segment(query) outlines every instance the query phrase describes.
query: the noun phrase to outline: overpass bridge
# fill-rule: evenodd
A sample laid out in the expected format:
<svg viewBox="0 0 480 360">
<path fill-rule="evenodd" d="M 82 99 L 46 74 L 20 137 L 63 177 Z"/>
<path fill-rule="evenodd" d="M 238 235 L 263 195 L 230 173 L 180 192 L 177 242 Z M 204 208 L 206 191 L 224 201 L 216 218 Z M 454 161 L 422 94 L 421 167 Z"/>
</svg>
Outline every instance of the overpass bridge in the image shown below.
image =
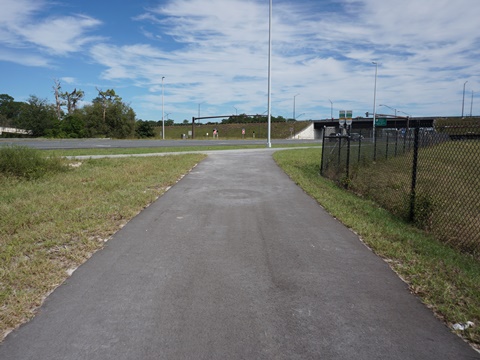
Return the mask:
<svg viewBox="0 0 480 360">
<path fill-rule="evenodd" d="M 433 127 L 433 123 L 435 119 L 447 118 L 451 119 L 457 117 L 410 117 L 396 116 L 388 114 L 376 114 L 376 120 L 383 120 L 381 125 L 377 124 L 376 128 L 381 129 L 407 129 L 413 124 L 421 123 L 422 127 Z M 322 139 L 325 130 L 327 136 L 341 132 L 340 122 L 338 118 L 334 119 L 312 120 L 313 130 L 310 126 L 304 131 L 307 133 L 304 138 L 313 139 Z M 371 117 L 357 117 L 352 120 L 351 132 L 361 132 L 368 136 L 368 131 L 372 132 L 373 118 Z M 201 120 L 210 119 L 235 117 L 237 115 L 221 115 L 219 116 L 192 117 L 192 139 L 195 138 L 195 122 Z M 244 115 L 242 116 L 255 117 L 260 117 L 263 115 L 257 114 L 252 115 Z M 462 119 L 462 117 L 458 117 L 458 119 Z"/>
<path fill-rule="evenodd" d="M 396 116 L 381 114 L 376 114 L 377 121 L 381 121 L 381 126 L 377 122 L 376 129 L 401 129 L 403 128 L 408 129 L 414 124 L 420 123 L 424 127 L 432 127 L 435 119 L 447 118 L 451 119 L 456 117 L 408 117 Z M 341 132 L 340 121 L 334 118 L 335 119 L 313 120 L 315 138 L 319 139 L 323 137 L 323 132 L 326 131 L 326 136 L 327 136 Z M 365 133 L 372 130 L 373 126 L 373 118 L 369 117 L 357 117 L 352 119 L 351 132 L 360 132 Z M 460 119 L 463 117 L 458 117 Z"/>
</svg>

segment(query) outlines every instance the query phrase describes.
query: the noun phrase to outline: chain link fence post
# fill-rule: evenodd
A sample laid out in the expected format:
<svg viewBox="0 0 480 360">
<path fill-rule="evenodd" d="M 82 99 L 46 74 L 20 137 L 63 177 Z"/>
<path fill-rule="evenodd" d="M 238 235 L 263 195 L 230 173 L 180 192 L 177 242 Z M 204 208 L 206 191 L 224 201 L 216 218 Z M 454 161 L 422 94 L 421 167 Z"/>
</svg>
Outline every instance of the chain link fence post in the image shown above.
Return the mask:
<svg viewBox="0 0 480 360">
<path fill-rule="evenodd" d="M 415 217 L 415 210 L 416 188 L 417 177 L 418 161 L 419 137 L 419 127 L 417 122 L 415 127 L 414 134 L 414 150 L 413 154 L 412 173 L 411 184 L 410 199 L 410 203 L 409 220 L 414 223 Z"/>
</svg>

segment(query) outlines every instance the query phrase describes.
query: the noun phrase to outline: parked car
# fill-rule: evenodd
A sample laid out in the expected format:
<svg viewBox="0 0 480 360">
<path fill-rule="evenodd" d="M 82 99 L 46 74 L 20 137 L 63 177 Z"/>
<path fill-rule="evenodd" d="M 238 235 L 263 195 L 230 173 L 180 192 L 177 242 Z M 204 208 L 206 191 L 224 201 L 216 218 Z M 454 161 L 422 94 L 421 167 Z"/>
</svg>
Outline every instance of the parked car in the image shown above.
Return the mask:
<svg viewBox="0 0 480 360">
<path fill-rule="evenodd" d="M 358 133 L 351 133 L 350 135 L 350 139 L 353 141 L 360 141 L 365 138 L 364 137 L 364 136 Z"/>
</svg>

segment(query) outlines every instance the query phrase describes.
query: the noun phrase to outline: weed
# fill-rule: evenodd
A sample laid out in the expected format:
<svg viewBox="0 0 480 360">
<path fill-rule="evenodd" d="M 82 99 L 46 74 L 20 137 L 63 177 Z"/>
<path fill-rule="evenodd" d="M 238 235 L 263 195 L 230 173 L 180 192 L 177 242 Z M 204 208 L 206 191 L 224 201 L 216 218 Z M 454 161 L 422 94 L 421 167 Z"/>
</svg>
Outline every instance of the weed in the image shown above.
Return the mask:
<svg viewBox="0 0 480 360">
<path fill-rule="evenodd" d="M 68 167 L 65 165 L 65 161 L 58 157 L 46 157 L 39 151 L 31 148 L 13 145 L 15 146 L 8 146 L 0 147 L 0 174 L 6 177 L 14 177 L 22 179 L 31 180 L 39 179 L 47 174 L 51 174 L 59 172 L 67 171 Z"/>
<path fill-rule="evenodd" d="M 421 193 L 415 197 L 414 214 L 414 223 L 420 228 L 426 230 L 431 230 L 432 226 L 433 217 L 435 206 L 435 201 L 432 196 L 426 193 Z"/>
</svg>

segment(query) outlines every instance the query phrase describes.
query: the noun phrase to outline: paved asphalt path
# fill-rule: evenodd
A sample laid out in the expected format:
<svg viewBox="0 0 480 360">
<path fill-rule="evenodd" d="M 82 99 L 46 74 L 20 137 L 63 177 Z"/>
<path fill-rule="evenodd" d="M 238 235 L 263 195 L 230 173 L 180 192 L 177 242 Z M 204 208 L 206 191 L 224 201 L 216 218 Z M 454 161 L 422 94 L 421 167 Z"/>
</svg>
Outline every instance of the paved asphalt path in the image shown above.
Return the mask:
<svg viewBox="0 0 480 360">
<path fill-rule="evenodd" d="M 0 348 L 0 360 L 108 359 L 122 360 L 171 359 L 427 359 L 480 359 L 480 355 L 455 335 L 409 292 L 406 285 L 350 231 L 330 216 L 283 173 L 271 159 L 271 150 L 212 154 L 157 201 L 130 222 L 107 243 L 106 248 L 98 252 L 49 297 L 33 320 L 8 336 Z"/>
</svg>

